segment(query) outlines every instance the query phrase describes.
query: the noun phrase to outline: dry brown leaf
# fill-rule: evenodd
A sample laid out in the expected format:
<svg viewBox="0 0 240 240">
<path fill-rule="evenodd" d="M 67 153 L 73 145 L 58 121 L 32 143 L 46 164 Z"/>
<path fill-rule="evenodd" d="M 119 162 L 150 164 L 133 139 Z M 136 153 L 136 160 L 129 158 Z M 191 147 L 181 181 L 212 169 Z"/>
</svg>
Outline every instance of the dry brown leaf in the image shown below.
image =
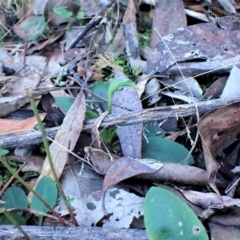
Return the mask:
<svg viewBox="0 0 240 240">
<path fill-rule="evenodd" d="M 83 123 L 85 115 L 86 107 L 85 100 L 85 96 L 80 92 L 77 96 L 73 104 L 65 117 L 63 122 L 56 135 L 54 141 L 50 146 L 50 151 L 53 163 L 57 175 L 59 179 L 65 166 L 68 160 L 68 153 L 67 149 L 72 152 L 74 148 L 78 139 L 83 126 Z M 48 158 L 46 157 L 41 173 L 38 179 L 38 181 L 44 176 L 49 176 L 54 179 L 50 168 Z M 33 194 L 29 194 L 30 200 Z"/>
<path fill-rule="evenodd" d="M 156 172 L 156 169 L 147 166 L 134 159 L 132 159 L 127 157 L 123 157 L 119 159 L 110 167 L 105 176 L 103 184 L 103 191 L 105 191 L 111 187 L 124 180 L 137 175 L 145 173 L 152 173 Z"/>
<path fill-rule="evenodd" d="M 107 111 L 103 113 L 95 120 L 95 121 L 92 128 L 91 133 L 92 140 L 92 144 L 95 148 L 99 148 L 100 150 L 101 146 L 101 143 L 100 134 L 98 130 L 99 127 L 104 118 L 108 115 L 108 111 Z"/>
<path fill-rule="evenodd" d="M 91 147 L 85 147 L 84 150 L 90 159 L 94 167 L 94 170 L 96 170 L 98 174 L 105 174 L 115 161 L 119 159 L 120 157 L 116 155 L 111 153 L 107 153 L 100 149 L 95 148 Z"/>
<path fill-rule="evenodd" d="M 152 30 L 151 41 L 150 45 L 153 49 L 155 47 L 157 43 L 161 40 L 159 36 L 160 33 L 162 37 L 168 34 L 169 34 L 178 28 L 187 26 L 186 15 L 184 9 L 183 1 L 181 0 L 176 0 L 174 1 L 157 1 L 156 6 L 155 4 L 154 16 L 152 26 L 153 32 Z"/>
<path fill-rule="evenodd" d="M 57 175 L 59 178 L 67 161 L 69 153 L 66 151 L 66 147 L 69 151 L 73 151 L 73 150 L 81 132 L 85 115 L 86 108 L 85 103 L 85 97 L 83 93 L 81 97 L 79 93 L 64 119 L 62 124 L 55 137 L 54 142 L 50 145 L 50 150 Z M 46 157 L 40 177 L 47 175 L 53 177 L 50 168 L 49 164 Z"/>
<path fill-rule="evenodd" d="M 31 131 L 36 124 L 37 126 L 37 121 L 35 117 L 36 116 L 34 116 L 27 119 L 22 120 L 10 119 L 0 119 L 0 136 L 3 137 L 16 136 L 20 135 L 25 134 Z M 46 115 L 45 113 L 41 113 L 39 114 L 42 121 L 45 117 Z"/>
<path fill-rule="evenodd" d="M 118 126 L 116 132 L 120 141 L 122 151 L 124 156 L 126 156 L 134 158 L 141 158 L 142 154 L 142 137 L 143 125 L 144 124 L 140 123 L 139 124 L 135 124 L 123 126 Z M 136 90 L 130 87 L 126 87 L 121 91 L 116 91 L 113 96 L 112 102 L 113 104 L 112 110 L 113 114 L 119 115 L 125 112 L 130 110 L 133 111 L 138 111 L 142 110 L 142 102 L 141 102 L 137 93 Z"/>
<path fill-rule="evenodd" d="M 240 118 L 240 101 L 223 107 L 206 114 L 201 118 L 198 124 L 199 133 L 202 139 L 202 143 L 206 165 L 209 181 L 210 186 L 213 188 L 216 193 L 220 195 L 220 194 L 215 184 L 217 172 L 220 166 L 217 162 L 214 156 L 216 150 L 223 145 L 226 141 L 235 137 L 239 134 L 240 130 L 240 124 L 239 126 Z"/>
</svg>

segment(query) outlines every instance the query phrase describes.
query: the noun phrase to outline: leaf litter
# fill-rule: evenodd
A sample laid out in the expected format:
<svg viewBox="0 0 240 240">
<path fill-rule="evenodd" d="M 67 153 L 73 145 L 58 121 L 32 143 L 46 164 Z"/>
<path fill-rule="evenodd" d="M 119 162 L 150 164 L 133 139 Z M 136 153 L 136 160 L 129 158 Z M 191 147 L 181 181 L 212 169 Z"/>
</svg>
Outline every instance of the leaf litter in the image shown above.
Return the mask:
<svg viewBox="0 0 240 240">
<path fill-rule="evenodd" d="M 56 136 L 52 141 L 50 148 L 56 171 L 68 195 L 70 179 L 76 179 L 69 194 L 79 224 L 83 226 L 126 227 L 135 226 L 134 219 L 140 219 L 143 215 L 143 198 L 146 193 L 140 190 L 141 186 L 147 189 L 157 182 L 169 182 L 186 197 L 185 201 L 193 203 L 202 208 L 202 214 L 197 213 L 209 228 L 211 238 L 224 239 L 228 231 L 221 225 L 216 225 L 216 220 L 220 222 L 223 208 L 231 226 L 231 210 L 239 217 L 238 183 L 240 178 L 238 170 L 238 157 L 239 131 L 238 123 L 239 101 L 238 83 L 239 69 L 239 19 L 236 13 L 239 9 L 239 1 L 212 1 L 209 7 L 198 1 L 173 1 L 165 4 L 161 1 L 146 10 L 149 3 L 139 3 L 129 0 L 120 4 L 114 3 L 96 5 L 96 1 L 89 1 L 89 6 L 85 3 L 72 4 L 68 1 L 63 1 L 60 6 L 57 1 L 49 1 L 38 13 L 18 3 L 14 6 L 1 3 L 1 9 L 14 11 L 15 16 L 6 15 L 4 11 L 1 12 L 1 42 L 0 97 L 1 135 L 0 144 L 7 140 L 11 141 L 11 131 L 23 130 L 26 120 L 15 120 L 19 109 L 28 108 L 29 99 L 25 91 L 30 89 L 36 92 L 34 98 L 41 103 L 38 107 L 48 128 L 57 126 Z M 171 163 L 170 157 L 159 152 L 161 148 L 143 148 L 153 142 L 151 138 L 173 153 L 181 146 L 185 151 L 178 151 L 177 161 L 184 162 L 190 156 L 194 159 L 191 166 L 178 163 Z M 99 90 L 90 90 L 99 80 L 110 86 L 116 78 L 129 79 L 129 84 L 119 83 L 119 87 L 98 95 Z M 176 145 L 172 144 L 156 131 L 154 136 L 146 136 L 143 130 L 146 122 L 153 126 L 161 126 L 169 139 L 173 136 Z M 60 101 L 53 102 L 58 96 L 75 99 L 67 112 Z M 51 171 L 46 160 L 42 168 L 38 181 L 44 176 L 51 176 Z M 116 135 L 103 137 L 102 131 L 112 124 L 116 129 Z M 145 167 L 143 153 L 151 156 L 157 167 Z M 196 9 L 206 16 L 203 23 L 199 19 L 196 25 L 188 23 L 199 18 Z M 96 179 L 101 184 L 95 185 L 93 171 L 106 176 Z M 95 17 L 90 21 L 76 17 L 84 15 L 88 17 L 101 15 L 101 19 Z M 54 98 L 43 96 L 57 86 Z M 149 105 L 158 115 L 144 115 L 144 111 L 148 111 Z M 107 116 L 102 104 L 107 104 L 112 113 Z M 106 217 L 100 201 L 105 201 L 106 212 L 112 215 Z M 30 142 L 22 140 L 21 148 L 29 148 Z M 77 36 L 64 34 L 68 30 L 78 32 Z M 239 233 L 238 224 L 233 229 L 233 237 Z M 17 72 L 8 75 L 6 68 L 12 69 Z M 59 204 L 56 208 L 63 213 L 63 205 Z M 11 40 L 18 35 L 20 44 Z M 181 107 L 187 112 L 194 107 L 187 115 L 180 111 Z M 133 116 L 130 125 L 126 120 L 128 116 Z M 20 131 L 22 139 L 30 136 Z M 64 175 L 68 167 L 73 174 Z M 218 14 L 217 18 L 213 18 L 208 12 Z M 34 121 L 25 128 L 33 129 Z M 69 154 L 73 155 L 75 159 L 69 162 Z M 213 193 L 207 193 L 209 185 L 212 189 Z M 17 11 L 12 10 L 22 8 L 22 15 Z M 14 126 L 9 131 L 7 122 Z M 76 163 L 80 166 L 74 175 Z M 101 190 L 105 191 L 106 198 L 104 200 Z M 55 43 L 59 50 L 52 50 Z M 143 222 L 136 227 L 143 229 Z M 182 190 L 184 185 L 191 190 Z M 92 127 L 85 128 L 90 121 Z M 198 130 L 201 138 L 196 139 Z M 214 106 L 214 99 L 220 104 Z M 7 31 L 11 25 L 13 32 Z M 76 186 L 84 191 L 76 191 Z M 201 164 L 196 160 L 202 157 Z M 151 35 L 146 31 L 151 28 Z M 170 128 L 173 123 L 177 128 Z M 182 102 L 193 103 L 183 105 Z M 92 128 L 92 133 L 86 131 Z M 76 159 L 80 160 L 81 164 L 77 163 Z M 197 196 L 197 202 L 192 196 Z M 108 222 L 102 220 L 108 217 Z M 11 148 L 17 148 L 17 144 Z M 215 219 L 214 225 L 211 219 Z"/>
</svg>

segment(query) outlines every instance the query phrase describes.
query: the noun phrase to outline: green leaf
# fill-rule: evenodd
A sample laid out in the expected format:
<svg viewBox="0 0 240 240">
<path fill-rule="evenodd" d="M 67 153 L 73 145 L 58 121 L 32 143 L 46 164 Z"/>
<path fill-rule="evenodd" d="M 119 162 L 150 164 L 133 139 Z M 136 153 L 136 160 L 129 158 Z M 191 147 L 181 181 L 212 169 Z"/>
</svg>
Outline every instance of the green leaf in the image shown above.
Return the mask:
<svg viewBox="0 0 240 240">
<path fill-rule="evenodd" d="M 150 137 L 154 136 L 164 138 L 165 136 L 165 131 L 157 125 L 153 125 L 147 124 L 144 126 L 144 133 L 146 137 Z"/>
<path fill-rule="evenodd" d="M 62 112 L 66 115 L 68 111 L 72 105 L 74 101 L 74 98 L 64 97 L 56 97 L 58 96 L 54 97 L 54 98 Z M 85 115 L 85 119 L 87 120 L 90 119 L 97 118 L 99 115 L 95 112 L 88 106 L 87 107 Z"/>
<path fill-rule="evenodd" d="M 10 152 L 8 150 L 4 149 L 0 149 L 0 157 L 8 154 Z"/>
<path fill-rule="evenodd" d="M 94 119 L 92 118 L 97 118 L 99 115 L 94 111 L 87 105 L 86 111 L 85 114 L 85 120 Z"/>
<path fill-rule="evenodd" d="M 110 83 L 108 91 L 108 112 L 111 113 L 112 109 L 112 98 L 115 91 L 118 91 L 123 89 L 124 87 L 129 86 L 134 88 L 137 89 L 137 87 L 134 82 L 133 82 L 129 79 L 125 77 L 120 77 L 116 78 Z"/>
<path fill-rule="evenodd" d="M 109 84 L 101 82 L 96 84 L 89 88 L 93 91 L 92 92 L 106 100 L 106 103 L 100 103 L 100 105 L 102 109 L 104 112 L 107 111 L 108 107 L 107 103 L 108 99 L 108 92 Z M 93 96 L 94 101 L 95 100 L 99 100 L 102 101 L 101 99 L 95 96 Z"/>
<path fill-rule="evenodd" d="M 55 96 L 54 98 L 57 103 L 59 107 L 65 115 L 67 113 L 74 101 L 74 98 L 66 97 L 61 97 Z"/>
<path fill-rule="evenodd" d="M 194 164 L 194 159 L 191 154 L 188 158 L 189 152 L 183 145 L 182 145 L 178 143 L 171 140 L 154 136 L 147 138 L 148 142 L 144 139 L 143 138 L 142 149 L 142 158 L 149 158 L 161 161 L 162 162 L 181 163 Z"/>
<path fill-rule="evenodd" d="M 76 16 L 76 19 L 80 20 L 84 18 L 85 17 L 85 13 L 83 11 L 79 11 Z"/>
<path fill-rule="evenodd" d="M 24 217 L 16 213 L 12 212 L 8 214 L 11 214 L 12 218 L 14 218 L 15 221 L 20 225 L 26 225 L 26 221 Z M 4 225 L 2 224 L 8 225 L 12 225 L 11 221 L 2 213 L 0 215 L 0 225 Z"/>
<path fill-rule="evenodd" d="M 36 40 L 39 36 L 43 35 L 44 30 L 47 24 L 44 17 L 42 16 L 37 16 L 31 20 L 25 25 L 23 29 L 26 30 L 33 26 L 34 25 L 38 26 L 37 27 L 37 30 L 30 39 L 31 40 Z"/>
<path fill-rule="evenodd" d="M 110 127 L 106 129 L 105 129 L 100 132 L 100 136 L 103 142 L 108 145 L 111 146 L 116 135 L 116 129 L 117 131 L 116 127 Z"/>
<path fill-rule="evenodd" d="M 27 197 L 25 193 L 21 188 L 14 186 L 9 188 L 4 192 L 3 201 L 7 202 L 3 204 L 4 209 L 15 208 L 27 208 L 28 204 L 28 202 Z"/>
<path fill-rule="evenodd" d="M 58 193 L 57 188 L 55 182 L 50 178 L 51 177 L 45 176 L 41 178 L 36 187 L 35 191 L 53 208 L 56 203 Z M 49 211 L 39 199 L 34 195 L 33 194 L 31 205 L 30 203 L 30 208 L 33 209 L 41 211 L 46 213 Z M 34 214 L 39 218 L 39 225 L 41 225 L 42 224 L 43 216 L 38 214 Z"/>
<path fill-rule="evenodd" d="M 162 188 L 156 187 L 152 187 L 148 192 L 145 198 L 144 203 L 144 221 L 148 238 L 148 239 L 153 240 L 209 240 L 208 236 L 204 227 L 193 211 L 181 200 L 174 194 L 169 191 Z"/>
<path fill-rule="evenodd" d="M 42 19 L 44 19 L 44 17 L 40 16 L 36 16 L 36 17 L 29 21 L 23 28 L 25 30 L 26 30 L 32 26 L 36 24 L 42 23 Z"/>
<path fill-rule="evenodd" d="M 60 17 L 68 19 L 72 17 L 73 13 L 69 11 L 68 11 L 66 6 L 62 6 L 64 7 L 54 7 L 54 13 L 58 14 Z"/>
</svg>

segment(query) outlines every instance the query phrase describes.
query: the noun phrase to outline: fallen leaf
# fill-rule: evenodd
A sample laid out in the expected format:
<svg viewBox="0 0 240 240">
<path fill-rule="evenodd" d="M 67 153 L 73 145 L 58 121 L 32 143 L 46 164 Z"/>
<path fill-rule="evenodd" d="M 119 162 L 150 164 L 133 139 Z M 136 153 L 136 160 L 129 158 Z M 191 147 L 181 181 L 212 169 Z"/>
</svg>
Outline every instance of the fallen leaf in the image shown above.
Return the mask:
<svg viewBox="0 0 240 240">
<path fill-rule="evenodd" d="M 237 102 L 220 108 L 208 113 L 201 117 L 200 122 L 199 120 L 198 126 L 199 132 L 202 139 L 202 144 L 207 171 L 208 173 L 209 183 L 216 193 L 220 195 L 220 194 L 215 184 L 216 176 L 218 170 L 220 166 L 216 160 L 214 156 L 217 149 L 223 145 L 226 141 L 235 137 L 239 134 L 240 130 L 240 124 L 239 126 L 240 118 L 240 102 Z"/>
<path fill-rule="evenodd" d="M 219 59 L 225 59 L 230 58 L 239 54 L 240 50 L 240 44 L 239 37 L 237 33 L 238 26 L 234 22 L 233 20 L 227 17 L 219 18 L 218 24 L 221 28 L 212 23 L 206 23 L 198 24 L 183 28 L 183 27 L 177 29 L 170 34 L 163 37 L 163 41 L 159 41 L 154 50 L 153 56 L 147 60 L 148 66 L 148 73 L 161 72 L 167 69 L 178 62 L 193 60 L 209 60 L 208 62 Z M 229 41 L 226 44 L 226 39 Z M 167 43 L 168 48 L 165 47 Z"/>
<path fill-rule="evenodd" d="M 57 133 L 54 140 L 49 148 L 56 174 L 59 179 L 65 166 L 68 160 L 68 153 L 67 149 L 72 152 L 74 148 L 81 132 L 85 115 L 86 108 L 85 101 L 85 96 L 80 92 L 77 96 L 74 102 L 64 119 L 62 124 Z M 51 170 L 49 163 L 48 158 L 46 157 L 41 173 L 38 179 L 38 181 L 44 176 L 49 176 L 54 179 Z M 32 195 L 30 193 L 29 198 L 31 199 Z"/>
<path fill-rule="evenodd" d="M 25 134 L 30 132 L 33 128 L 33 127 L 37 125 L 37 121 L 35 117 L 36 116 L 34 116 L 27 119 L 22 120 L 10 119 L 0 119 L 0 135 L 1 139 L 3 137 L 17 136 Z M 44 113 L 40 113 L 40 118 L 42 121 L 45 117 L 47 115 Z"/>
<path fill-rule="evenodd" d="M 140 124 L 136 124 L 124 126 L 118 126 L 117 129 L 117 134 L 119 138 L 123 155 L 126 156 L 134 158 L 141 158 L 142 152 L 142 139 L 143 123 L 138 123 Z M 142 104 L 136 91 L 136 90 L 130 87 L 125 87 L 122 91 L 118 91 L 114 93 L 113 98 L 113 114 L 117 114 L 119 115 L 129 110 L 136 111 L 142 110 Z"/>
<path fill-rule="evenodd" d="M 162 36 L 169 34 L 175 30 L 180 27 L 184 27 L 187 25 L 186 16 L 184 9 L 184 5 L 182 0 L 176 0 L 172 1 L 157 1 L 155 5 L 153 22 L 152 25 L 152 31 L 150 47 L 155 47 L 158 42 L 159 42 L 160 38 L 159 34 Z"/>
<path fill-rule="evenodd" d="M 100 149 L 95 148 L 91 147 L 84 147 L 84 150 L 88 156 L 92 163 L 96 172 L 99 174 L 106 174 L 106 173 L 111 166 L 112 166 L 114 162 L 120 158 L 120 157 L 116 155 L 111 153 L 107 153 Z"/>
<path fill-rule="evenodd" d="M 100 149 L 101 147 L 101 143 L 100 134 L 98 130 L 99 127 L 104 118 L 108 115 L 108 111 L 106 111 L 97 118 L 94 123 L 91 131 L 92 143 L 93 147 L 98 148 Z"/>
<path fill-rule="evenodd" d="M 119 159 L 110 167 L 105 176 L 103 184 L 103 191 L 105 191 L 114 185 L 124 180 L 137 175 L 144 173 L 151 173 L 156 172 L 156 169 L 148 167 L 139 161 L 127 157 L 123 157 Z"/>
</svg>

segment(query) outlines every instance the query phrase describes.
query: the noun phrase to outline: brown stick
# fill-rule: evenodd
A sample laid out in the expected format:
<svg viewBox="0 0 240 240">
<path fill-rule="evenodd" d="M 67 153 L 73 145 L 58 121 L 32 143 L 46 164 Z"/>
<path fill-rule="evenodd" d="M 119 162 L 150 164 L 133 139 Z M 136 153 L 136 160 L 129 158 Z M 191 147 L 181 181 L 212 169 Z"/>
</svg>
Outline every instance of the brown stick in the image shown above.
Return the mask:
<svg viewBox="0 0 240 240">
<path fill-rule="evenodd" d="M 240 98 L 225 101 L 219 100 L 214 100 L 204 101 L 194 104 L 186 104 L 170 106 L 158 107 L 146 109 L 139 111 L 133 112 L 127 111 L 123 114 L 119 115 L 111 115 L 107 116 L 101 124 L 101 127 L 106 127 L 116 125 L 128 125 L 158 120 L 164 120 L 170 117 L 178 117 L 178 118 L 191 116 L 196 114 L 196 110 L 198 109 L 199 114 L 203 114 L 213 110 L 217 108 L 225 106 L 232 103 L 240 101 Z M 7 149 L 13 149 L 17 147 L 24 147 L 38 144 L 42 142 L 41 132 L 33 132 L 24 135 L 12 137 L 5 138 L 0 140 L 0 147 Z M 56 128 L 46 129 L 47 136 L 53 139 L 59 127 L 54 127 Z M 95 119 L 86 121 L 83 127 L 83 130 L 90 130 L 93 126 Z"/>
</svg>

